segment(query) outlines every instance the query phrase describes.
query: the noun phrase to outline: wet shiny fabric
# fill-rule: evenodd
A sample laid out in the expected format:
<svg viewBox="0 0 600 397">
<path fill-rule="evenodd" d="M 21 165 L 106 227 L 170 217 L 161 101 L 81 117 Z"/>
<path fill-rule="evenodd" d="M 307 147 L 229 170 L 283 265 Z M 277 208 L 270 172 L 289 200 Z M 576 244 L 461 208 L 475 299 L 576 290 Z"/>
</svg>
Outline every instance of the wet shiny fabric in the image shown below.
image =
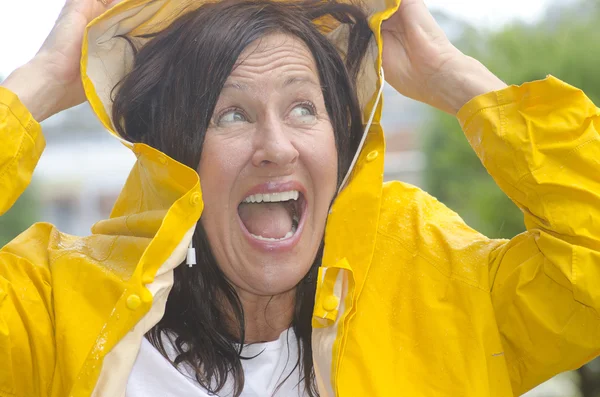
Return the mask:
<svg viewBox="0 0 600 397">
<path fill-rule="evenodd" d="M 375 33 L 375 56 L 363 82 L 363 110 L 376 115 L 348 185 L 335 200 L 326 228 L 324 254 L 313 317 L 313 356 L 321 396 L 517 396 L 557 373 L 580 366 L 600 353 L 600 146 L 598 109 L 582 92 L 553 77 L 473 98 L 457 115 L 466 137 L 495 181 L 522 210 L 528 231 L 510 240 L 490 240 L 466 226 L 459 216 L 419 189 L 400 182 L 382 183 L 385 144 L 379 120 L 381 104 L 373 108 L 380 81 L 376 78 L 381 62 L 379 25 L 399 4 L 374 1 L 371 25 Z M 46 224 L 36 224 L 0 250 L 0 396 L 122 396 L 141 341 L 141 335 L 160 319 L 172 282 L 172 271 L 184 258 L 191 233 L 203 210 L 198 174 L 146 145 L 134 145 L 137 161 L 109 219 L 97 223 L 88 237 L 69 236 Z M 26 187 L 45 144 L 39 125 L 13 94 L 0 87 L 0 212 L 6 212 Z M 91 24 L 84 46 L 83 74 L 88 99 L 108 129 L 112 126 L 99 87 L 119 75 L 102 75 L 121 61 L 119 50 L 102 58 L 107 67 L 93 63 L 96 49 L 111 50 L 107 36 L 120 34 L 118 19 L 129 24 L 143 9 L 163 12 L 171 1 L 127 0 Z"/>
</svg>

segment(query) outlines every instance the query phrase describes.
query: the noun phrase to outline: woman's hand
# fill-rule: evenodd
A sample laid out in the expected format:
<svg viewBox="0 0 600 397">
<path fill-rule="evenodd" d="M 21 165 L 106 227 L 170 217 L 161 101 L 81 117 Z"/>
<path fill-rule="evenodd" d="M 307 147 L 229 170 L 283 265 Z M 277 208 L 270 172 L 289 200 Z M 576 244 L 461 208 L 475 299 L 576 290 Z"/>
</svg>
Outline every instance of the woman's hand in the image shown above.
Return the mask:
<svg viewBox="0 0 600 397">
<path fill-rule="evenodd" d="M 427 8 L 422 0 L 402 0 L 397 12 L 382 25 L 383 43 L 383 64 L 386 80 L 400 93 L 411 98 L 428 104 L 454 115 L 467 102 L 474 97 L 487 92 L 504 88 L 506 85 L 476 60 L 465 55 L 450 42 Z"/>
<path fill-rule="evenodd" d="M 14 71 L 1 85 L 16 93 L 37 121 L 41 121 L 60 111 L 79 104 L 85 101 L 85 94 L 81 83 L 80 68 L 81 49 L 84 31 L 89 22 L 110 8 L 98 0 L 67 0 L 51 32 L 34 58 L 25 65 Z M 112 1 L 107 3 L 116 3 L 119 1 Z"/>
</svg>

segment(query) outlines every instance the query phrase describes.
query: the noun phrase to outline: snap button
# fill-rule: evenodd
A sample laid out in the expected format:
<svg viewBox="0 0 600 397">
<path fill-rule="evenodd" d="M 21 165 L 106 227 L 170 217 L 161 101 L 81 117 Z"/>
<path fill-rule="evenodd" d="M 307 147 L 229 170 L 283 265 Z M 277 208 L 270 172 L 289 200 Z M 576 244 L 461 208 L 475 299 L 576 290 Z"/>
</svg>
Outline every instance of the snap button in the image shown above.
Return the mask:
<svg viewBox="0 0 600 397">
<path fill-rule="evenodd" d="M 167 159 L 166 157 L 161 155 L 161 156 L 158 157 L 158 161 L 163 165 L 165 165 L 167 163 Z"/>
<path fill-rule="evenodd" d="M 378 157 L 379 153 L 377 150 L 374 150 L 369 153 L 368 153 L 367 157 L 367 161 L 370 162 L 374 160 Z"/>
<path fill-rule="evenodd" d="M 133 294 L 128 297 L 126 302 L 127 306 L 130 310 L 136 310 L 141 304 L 141 299 L 138 295 L 134 294 Z"/>
<path fill-rule="evenodd" d="M 201 194 L 198 192 L 194 192 L 190 197 L 190 204 L 194 206 L 196 206 L 200 204 L 202 200 Z"/>
<path fill-rule="evenodd" d="M 322 304 L 323 309 L 327 312 L 331 312 L 337 309 L 339 304 L 339 298 L 334 295 L 328 295 L 324 300 Z"/>
</svg>

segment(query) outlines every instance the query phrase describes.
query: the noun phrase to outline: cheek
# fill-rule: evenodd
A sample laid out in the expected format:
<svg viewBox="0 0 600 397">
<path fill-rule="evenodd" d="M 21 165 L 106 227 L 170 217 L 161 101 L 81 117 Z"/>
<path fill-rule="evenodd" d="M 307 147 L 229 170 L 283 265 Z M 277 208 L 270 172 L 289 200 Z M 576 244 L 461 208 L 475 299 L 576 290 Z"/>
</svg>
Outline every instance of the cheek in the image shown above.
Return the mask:
<svg viewBox="0 0 600 397">
<path fill-rule="evenodd" d="M 323 192 L 328 205 L 334 194 L 337 186 L 338 157 L 333 130 L 330 125 L 326 125 L 319 132 L 313 135 L 311 140 L 303 143 L 301 153 L 303 160 L 309 171 L 317 192 Z"/>
<path fill-rule="evenodd" d="M 314 164 L 322 170 L 323 176 L 333 180 L 333 184 L 336 184 L 338 168 L 338 156 L 333 129 L 329 126 L 322 134 L 314 152 Z"/>
<path fill-rule="evenodd" d="M 230 192 L 233 187 L 235 182 L 244 166 L 246 155 L 245 151 L 248 145 L 240 144 L 232 140 L 223 140 L 216 137 L 209 137 L 208 133 L 204 143 L 198 170 L 205 206 L 204 212 L 208 215 L 215 209 L 226 207 L 225 205 L 224 198 L 230 197 Z M 220 204 L 215 206 L 216 202 Z"/>
<path fill-rule="evenodd" d="M 333 131 L 331 131 L 327 134 L 328 138 L 324 143 L 323 148 L 321 153 L 317 160 L 319 162 L 319 166 L 327 170 L 328 177 L 334 180 L 333 184 L 335 185 L 337 181 L 338 165 L 338 155 Z"/>
</svg>

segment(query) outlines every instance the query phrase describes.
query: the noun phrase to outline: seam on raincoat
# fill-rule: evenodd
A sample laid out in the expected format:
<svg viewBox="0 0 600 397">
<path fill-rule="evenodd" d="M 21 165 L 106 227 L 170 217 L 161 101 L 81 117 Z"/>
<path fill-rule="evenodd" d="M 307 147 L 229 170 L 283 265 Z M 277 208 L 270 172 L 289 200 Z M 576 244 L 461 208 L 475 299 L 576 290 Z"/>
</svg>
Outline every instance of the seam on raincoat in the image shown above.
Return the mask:
<svg viewBox="0 0 600 397">
<path fill-rule="evenodd" d="M 1 106 L 5 107 L 8 111 L 18 122 L 27 132 L 29 136 L 33 139 L 33 138 L 30 133 L 31 125 L 34 124 L 34 120 L 30 119 L 27 124 L 28 125 L 24 125 L 20 119 L 14 112 L 12 107 L 6 104 L 2 103 L 0 103 L 0 107 Z"/>
<path fill-rule="evenodd" d="M 597 318 L 600 319 L 600 314 L 597 308 L 579 300 L 577 290 L 578 289 L 577 284 L 578 273 L 577 272 L 577 266 L 578 261 L 577 250 L 573 250 L 572 269 L 571 268 L 573 281 L 571 281 L 573 297 L 574 301 L 578 303 L 587 308 L 591 309 Z"/>
<path fill-rule="evenodd" d="M 26 131 L 26 134 L 22 134 L 21 139 L 17 153 L 15 155 L 6 166 L 0 174 L 0 178 L 3 178 L 8 171 L 17 163 L 17 160 L 21 158 L 23 150 L 24 143 L 25 141 L 25 137 L 29 137 L 35 145 L 35 141 L 29 133 L 26 126 L 23 125 L 17 116 L 13 113 L 11 109 L 7 107 L 10 113 Z"/>
<path fill-rule="evenodd" d="M 475 112 L 474 114 L 470 115 L 464 123 L 463 128 L 465 131 L 469 126 L 469 125 L 473 120 L 474 118 L 478 116 L 482 113 L 502 107 L 507 105 L 509 104 L 495 104 L 495 105 L 484 107 Z"/>
<path fill-rule="evenodd" d="M 25 129 L 30 136 L 31 136 L 31 134 L 30 134 L 32 126 L 36 123 L 33 119 L 30 119 L 26 127 L 25 125 Z M 35 140 L 33 136 L 32 137 L 32 139 Z"/>
<path fill-rule="evenodd" d="M 504 98 L 503 91 L 501 90 L 496 92 L 497 103 L 501 104 L 498 108 L 499 117 L 500 121 L 499 125 L 500 135 L 503 139 L 504 137 L 506 132 L 508 121 L 508 120 L 505 113 L 505 106 L 509 104 L 504 102 Z"/>
<path fill-rule="evenodd" d="M 132 231 L 132 230 L 129 225 L 129 221 L 132 216 L 133 215 L 127 215 L 125 218 L 124 225 L 129 234 L 133 234 Z M 140 192 L 140 195 L 143 196 L 143 192 Z M 140 207 L 141 206 L 138 206 L 138 211 Z M 156 234 L 157 233 L 153 234 L 156 235 Z M 140 202 L 142 201 L 141 199 Z"/>
<path fill-rule="evenodd" d="M 339 397 L 339 388 L 338 384 L 339 380 L 340 369 L 344 360 L 347 341 L 348 326 L 355 314 L 356 310 L 355 281 L 352 281 L 352 284 L 348 291 L 345 301 L 345 313 L 343 313 L 338 328 L 337 334 L 342 336 L 337 336 L 332 349 L 333 356 L 338 358 L 336 359 L 332 359 L 332 377 L 331 381 L 335 397 Z"/>
<path fill-rule="evenodd" d="M 520 92 L 518 97 L 505 97 L 503 92 L 511 88 L 520 89 L 522 86 L 510 86 L 503 89 L 497 91 L 493 91 L 496 95 L 496 99 L 497 103 L 493 105 L 483 107 L 472 114 L 465 120 L 463 124 L 463 128 L 467 128 L 467 125 L 471 123 L 473 119 L 483 112 L 500 107 L 503 107 L 509 105 L 517 104 L 524 100 Z M 535 101 L 540 98 L 544 99 L 544 96 L 536 96 L 528 97 L 526 101 Z M 468 107 L 470 102 L 482 96 L 484 96 L 487 94 L 482 94 L 472 99 L 463 106 L 463 108 Z"/>
<path fill-rule="evenodd" d="M 110 76 L 108 69 L 105 64 L 105 59 L 100 59 L 100 62 L 107 76 Z M 111 80 L 111 84 L 113 87 L 113 89 L 111 91 L 111 96 L 117 86 L 114 82 L 115 81 Z M 114 129 L 114 121 L 112 121 L 112 115 L 109 115 L 110 120 L 111 120 L 112 126 Z"/>
<path fill-rule="evenodd" d="M 100 258 L 96 259 L 94 259 L 100 263 L 105 262 L 111 255 L 118 240 L 124 236 L 122 236 L 118 235 L 113 237 L 112 242 L 106 251 L 106 255 L 101 259 Z"/>
<path fill-rule="evenodd" d="M 565 160 L 569 158 L 584 147 L 592 143 L 597 142 L 600 140 L 597 138 L 592 138 L 586 141 L 585 141 L 577 146 L 566 153 L 564 158 Z M 539 172 L 547 167 L 551 167 L 551 164 L 545 164 L 537 168 L 526 174 L 520 178 L 519 179 L 516 184 L 521 184 L 522 180 L 526 178 L 534 173 Z"/>
<path fill-rule="evenodd" d="M 593 143 L 598 142 L 598 139 L 591 138 L 593 139 L 588 140 L 577 146 L 567 153 L 564 158 L 564 162 L 565 162 L 586 146 Z M 556 206 L 547 208 L 543 201 L 540 201 L 540 205 L 543 205 L 544 209 L 547 214 L 550 226 L 556 225 L 554 213 L 557 209 Z M 571 272 L 573 275 L 573 286 L 575 286 L 575 254 L 573 254 L 573 262 L 571 268 Z M 551 166 L 548 163 L 545 167 L 541 167 L 531 172 L 533 177 L 533 173 L 541 172 L 544 168 Z M 555 176 L 559 177 L 560 173 Z M 561 169 L 561 173 L 565 170 Z M 571 236 L 576 238 L 576 235 Z"/>
<path fill-rule="evenodd" d="M 398 237 L 383 230 L 380 227 L 377 231 L 382 237 L 386 237 L 393 240 L 399 244 L 399 246 L 409 253 L 412 254 L 417 253 L 415 254 L 424 260 L 441 273 L 441 274 L 449 279 L 459 281 L 489 294 L 490 290 L 485 288 L 471 280 L 466 279 L 456 275 L 443 269 L 436 264 L 433 260 L 425 256 L 422 252 L 418 251 L 414 251 L 408 248 Z"/>
</svg>

